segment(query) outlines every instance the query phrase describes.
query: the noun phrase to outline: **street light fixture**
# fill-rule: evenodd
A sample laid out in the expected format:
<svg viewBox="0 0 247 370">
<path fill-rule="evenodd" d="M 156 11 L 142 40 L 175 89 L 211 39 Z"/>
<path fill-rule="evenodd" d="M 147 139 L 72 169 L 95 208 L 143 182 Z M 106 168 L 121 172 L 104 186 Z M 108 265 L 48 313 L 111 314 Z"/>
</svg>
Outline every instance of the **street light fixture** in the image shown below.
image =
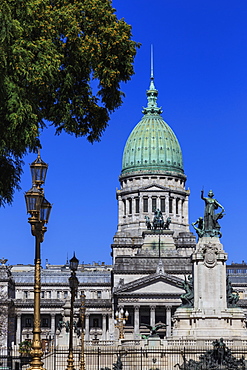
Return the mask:
<svg viewBox="0 0 247 370">
<path fill-rule="evenodd" d="M 71 293 L 71 297 L 70 318 L 70 322 L 69 343 L 69 352 L 67 362 L 67 370 L 75 370 L 73 363 L 74 363 L 73 354 L 73 326 L 74 306 L 75 296 L 78 289 L 79 282 L 76 276 L 76 271 L 78 267 L 79 261 L 75 256 L 75 253 L 74 255 L 70 260 L 70 265 L 71 275 L 69 279 L 69 284 Z"/>
<path fill-rule="evenodd" d="M 124 309 L 122 308 L 118 311 L 116 311 L 115 316 L 116 318 L 114 322 L 116 328 L 119 328 L 119 339 L 124 339 L 124 327 L 126 323 L 127 319 L 128 321 L 129 314 L 127 310 L 124 313 Z"/>
<path fill-rule="evenodd" d="M 31 232 L 34 237 L 35 235 L 35 256 L 34 261 L 35 265 L 34 282 L 34 312 L 33 335 L 31 354 L 32 359 L 30 363 L 30 370 L 38 370 L 43 369 L 43 362 L 40 360 L 43 354 L 41 340 L 40 315 L 40 303 L 41 281 L 41 260 L 40 245 L 44 239 L 44 234 L 47 229 L 45 225 L 49 220 L 50 213 L 52 206 L 44 197 L 44 191 L 41 185 L 44 184 L 48 166 L 40 157 L 40 153 L 38 153 L 38 157 L 30 166 L 32 177 L 32 188 L 25 193 L 25 197 L 27 212 L 32 216 L 27 219 L 31 226 Z"/>
</svg>

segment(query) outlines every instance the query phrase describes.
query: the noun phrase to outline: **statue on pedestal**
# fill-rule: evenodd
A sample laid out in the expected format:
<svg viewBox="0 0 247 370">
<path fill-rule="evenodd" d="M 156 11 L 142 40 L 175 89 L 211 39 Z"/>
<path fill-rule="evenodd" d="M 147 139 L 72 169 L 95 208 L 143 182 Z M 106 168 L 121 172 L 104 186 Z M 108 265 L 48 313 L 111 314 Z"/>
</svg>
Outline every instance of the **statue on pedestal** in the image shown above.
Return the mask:
<svg viewBox="0 0 247 370">
<path fill-rule="evenodd" d="M 217 200 L 213 198 L 214 196 L 212 189 L 208 192 L 208 197 L 204 197 L 204 192 L 202 189 L 201 193 L 201 197 L 205 202 L 204 218 L 200 217 L 196 222 L 192 223 L 192 225 L 196 231 L 199 237 L 200 238 L 204 236 L 209 237 L 220 237 L 223 235 L 220 231 L 220 226 L 218 222 L 219 219 L 223 218 L 224 214 L 224 208 Z M 219 208 L 221 208 L 221 211 L 219 213 L 215 213 L 215 210 Z"/>
<path fill-rule="evenodd" d="M 171 218 L 172 217 L 167 217 L 166 221 L 165 222 L 162 213 L 159 209 L 156 209 L 154 213 L 154 216 L 153 221 L 152 223 L 149 216 L 145 216 L 147 229 L 150 230 L 158 230 L 156 229 L 163 230 L 170 230 Z"/>
</svg>

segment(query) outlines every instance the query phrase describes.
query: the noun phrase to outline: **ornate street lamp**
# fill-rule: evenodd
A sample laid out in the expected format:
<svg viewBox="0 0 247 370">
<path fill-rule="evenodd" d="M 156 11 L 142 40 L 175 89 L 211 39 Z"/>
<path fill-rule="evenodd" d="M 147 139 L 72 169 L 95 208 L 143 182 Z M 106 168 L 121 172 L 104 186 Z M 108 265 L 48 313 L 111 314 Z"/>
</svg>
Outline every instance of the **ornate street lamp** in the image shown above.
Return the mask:
<svg viewBox="0 0 247 370">
<path fill-rule="evenodd" d="M 129 314 L 127 310 L 124 313 L 124 309 L 122 308 L 118 311 L 116 311 L 115 316 L 116 318 L 114 322 L 116 328 L 119 328 L 119 339 L 124 339 L 124 327 L 126 323 L 127 319 L 128 321 Z"/>
<path fill-rule="evenodd" d="M 85 361 L 84 344 L 84 336 L 85 318 L 85 295 L 83 291 L 81 294 L 81 304 L 80 311 L 81 327 L 81 353 L 80 366 L 80 370 L 85 370 Z"/>
<path fill-rule="evenodd" d="M 67 370 L 75 370 L 73 363 L 74 363 L 73 354 L 73 326 L 74 306 L 75 296 L 78 289 L 79 282 L 76 276 L 76 271 L 78 267 L 79 261 L 75 256 L 75 253 L 74 256 L 71 258 L 70 263 L 71 275 L 69 279 L 69 283 L 71 294 L 71 299 L 70 318 L 70 322 L 69 343 L 69 352 L 67 362 Z"/>
<path fill-rule="evenodd" d="M 34 282 L 34 314 L 33 335 L 31 355 L 32 359 L 30 363 L 30 369 L 37 370 L 43 369 L 43 362 L 40 360 L 43 354 L 40 334 L 41 336 L 40 319 L 40 303 L 41 281 L 41 260 L 40 245 L 44 239 L 44 234 L 47 229 L 45 225 L 49 220 L 50 211 L 52 206 L 44 197 L 44 190 L 40 187 L 45 181 L 46 174 L 48 166 L 46 163 L 41 160 L 39 152 L 37 159 L 30 165 L 32 177 L 32 188 L 25 193 L 25 197 L 27 212 L 32 216 L 27 219 L 31 226 L 31 232 L 34 237 L 35 235 L 35 256 L 34 261 L 35 265 Z"/>
</svg>

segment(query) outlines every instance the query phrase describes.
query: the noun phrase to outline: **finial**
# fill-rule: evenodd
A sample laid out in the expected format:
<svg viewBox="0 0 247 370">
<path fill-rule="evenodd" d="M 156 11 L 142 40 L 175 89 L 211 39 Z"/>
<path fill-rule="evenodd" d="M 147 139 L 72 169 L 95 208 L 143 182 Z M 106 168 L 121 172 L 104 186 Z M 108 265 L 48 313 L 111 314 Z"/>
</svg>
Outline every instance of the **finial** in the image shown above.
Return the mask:
<svg viewBox="0 0 247 370">
<path fill-rule="evenodd" d="M 153 57 L 153 46 L 151 43 L 151 69 L 150 86 L 149 90 L 155 90 L 154 81 L 154 72 Z"/>
<path fill-rule="evenodd" d="M 154 82 L 154 76 L 153 49 L 153 45 L 151 45 L 151 67 L 150 86 L 148 91 L 147 89 L 147 94 L 148 104 L 146 108 L 144 108 L 142 112 L 145 114 L 151 114 L 160 115 L 162 112 L 161 107 L 160 109 L 157 105 L 157 101 L 158 91 L 155 87 Z"/>
</svg>

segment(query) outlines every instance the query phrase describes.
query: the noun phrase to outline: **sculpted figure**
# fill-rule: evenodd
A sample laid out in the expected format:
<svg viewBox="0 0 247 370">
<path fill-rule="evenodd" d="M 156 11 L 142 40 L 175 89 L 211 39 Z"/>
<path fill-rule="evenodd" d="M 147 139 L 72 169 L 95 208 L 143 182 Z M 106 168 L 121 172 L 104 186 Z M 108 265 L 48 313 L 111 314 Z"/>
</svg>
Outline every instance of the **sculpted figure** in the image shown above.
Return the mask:
<svg viewBox="0 0 247 370">
<path fill-rule="evenodd" d="M 166 328 L 167 325 L 163 323 L 160 322 L 156 324 L 154 325 L 156 326 L 152 326 L 148 324 L 142 323 L 140 324 L 147 327 L 150 331 L 149 337 L 148 335 L 147 338 L 151 337 L 158 336 L 157 332 L 159 329 Z"/>
<path fill-rule="evenodd" d="M 168 217 L 164 225 L 164 230 L 169 230 L 169 228 L 171 221 L 171 217 Z"/>
<path fill-rule="evenodd" d="M 226 295 L 228 307 L 236 307 L 239 300 L 239 296 L 238 292 L 234 292 L 234 290 L 232 286 L 230 279 L 229 281 L 229 277 L 227 274 L 226 281 Z"/>
<path fill-rule="evenodd" d="M 201 194 L 201 199 L 203 199 L 205 203 L 204 218 L 200 217 L 198 219 L 196 222 L 192 223 L 192 225 L 196 231 L 199 237 L 200 238 L 204 236 L 211 237 L 220 237 L 223 235 L 220 231 L 220 225 L 218 222 L 219 219 L 223 218 L 224 214 L 224 208 L 217 200 L 213 198 L 215 196 L 214 195 L 211 189 L 210 192 L 209 190 L 208 197 L 204 197 L 204 192 L 202 189 Z M 218 214 L 214 212 L 219 208 L 221 208 L 221 210 Z"/>
<path fill-rule="evenodd" d="M 217 200 L 213 198 L 214 195 L 212 190 L 209 191 L 208 196 L 209 197 L 204 197 L 204 192 L 202 189 L 201 194 L 201 200 L 202 198 L 205 202 L 204 222 L 204 229 L 207 230 L 213 230 L 215 227 L 215 221 L 216 223 L 215 214 L 215 210 L 219 208 L 219 206 L 222 210 L 221 213 L 223 216 L 224 208 Z M 219 216 L 216 218 L 219 219 Z"/>
<path fill-rule="evenodd" d="M 151 222 L 149 216 L 145 216 L 147 229 L 150 230 L 151 230 L 152 227 Z"/>
<path fill-rule="evenodd" d="M 201 237 L 203 236 L 204 228 L 204 222 L 203 217 L 199 217 L 196 221 L 192 223 L 192 225 L 196 231 L 196 232 L 200 238 Z"/>
<path fill-rule="evenodd" d="M 187 281 L 186 277 L 185 275 L 185 279 L 183 283 L 182 287 L 185 291 L 185 293 L 180 296 L 180 297 L 182 301 L 182 307 L 193 307 L 194 301 L 194 289 L 193 278 L 190 274 Z"/>
<path fill-rule="evenodd" d="M 164 221 L 162 213 L 159 209 L 156 209 L 154 213 L 153 226 L 154 229 L 158 229 L 156 228 L 162 229 L 164 226 Z"/>
</svg>

